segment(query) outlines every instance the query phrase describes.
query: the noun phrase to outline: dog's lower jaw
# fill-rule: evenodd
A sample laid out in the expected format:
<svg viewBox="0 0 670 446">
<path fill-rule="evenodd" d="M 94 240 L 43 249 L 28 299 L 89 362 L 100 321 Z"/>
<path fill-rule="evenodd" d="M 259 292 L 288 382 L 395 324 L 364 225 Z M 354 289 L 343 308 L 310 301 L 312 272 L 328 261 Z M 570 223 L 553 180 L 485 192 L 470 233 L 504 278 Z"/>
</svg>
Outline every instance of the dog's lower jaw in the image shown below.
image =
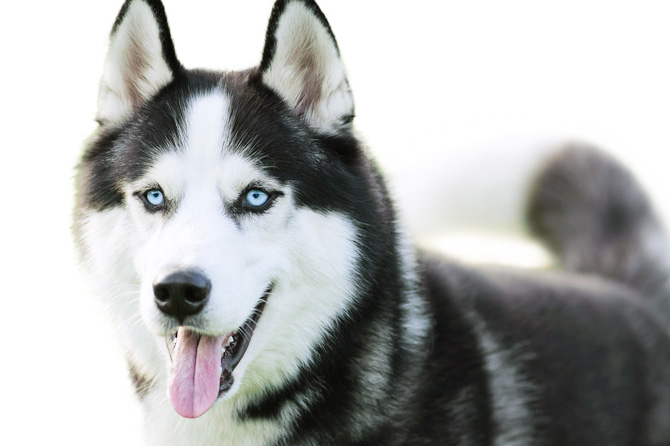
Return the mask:
<svg viewBox="0 0 670 446">
<path fill-rule="evenodd" d="M 245 354 L 254 331 L 271 290 L 271 286 L 259 301 L 250 317 L 234 332 L 218 336 L 201 334 L 187 327 L 180 327 L 177 332 L 166 338 L 169 355 L 172 361 L 168 386 L 169 397 L 175 411 L 180 415 L 187 418 L 196 418 L 207 412 L 216 401 L 230 390 L 234 383 L 233 372 Z"/>
</svg>

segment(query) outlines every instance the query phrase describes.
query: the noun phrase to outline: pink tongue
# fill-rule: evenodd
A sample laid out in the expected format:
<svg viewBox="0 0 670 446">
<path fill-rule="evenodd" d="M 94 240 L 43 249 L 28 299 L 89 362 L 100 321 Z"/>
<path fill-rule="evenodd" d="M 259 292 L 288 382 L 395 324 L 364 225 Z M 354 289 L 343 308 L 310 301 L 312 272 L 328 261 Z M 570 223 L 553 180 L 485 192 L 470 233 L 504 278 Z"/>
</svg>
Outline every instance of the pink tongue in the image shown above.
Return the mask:
<svg viewBox="0 0 670 446">
<path fill-rule="evenodd" d="M 183 327 L 179 327 L 175 350 L 173 356 L 173 364 L 169 381 L 169 396 L 174 409 L 180 415 L 187 418 L 196 418 L 205 413 L 215 402 L 219 394 L 220 380 L 221 349 L 226 336 L 213 336 L 199 335 Z"/>
</svg>

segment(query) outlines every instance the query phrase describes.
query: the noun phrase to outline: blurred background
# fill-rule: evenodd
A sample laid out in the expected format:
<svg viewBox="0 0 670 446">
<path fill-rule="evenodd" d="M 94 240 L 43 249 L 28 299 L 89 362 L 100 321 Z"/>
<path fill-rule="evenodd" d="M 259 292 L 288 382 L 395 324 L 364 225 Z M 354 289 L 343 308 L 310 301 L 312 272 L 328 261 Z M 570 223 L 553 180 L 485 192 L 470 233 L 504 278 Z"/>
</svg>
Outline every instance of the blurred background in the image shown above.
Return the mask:
<svg viewBox="0 0 670 446">
<path fill-rule="evenodd" d="M 586 141 L 612 152 L 636 173 L 666 217 L 670 211 L 668 166 L 670 109 L 670 4 L 663 1 L 472 1 L 465 2 L 320 0 L 320 4 L 335 31 L 357 103 L 356 127 L 392 182 L 409 225 L 420 241 L 466 262 L 502 262 L 531 268 L 551 263 L 547 253 L 523 235 L 519 200 L 508 199 L 505 190 L 523 189 L 525 182 L 515 173 L 542 153 L 570 140 Z M 72 174 L 85 138 L 93 131 L 97 89 L 107 46 L 107 37 L 122 1 L 10 2 L 0 15 L 0 37 L 2 105 L 0 244 L 2 251 L 3 342 L 0 363 L 0 444 L 32 445 L 66 442 L 73 445 L 140 445 L 141 414 L 126 376 L 126 366 L 109 324 L 77 273 L 69 228 L 73 193 Z M 227 0 L 164 0 L 178 56 L 185 66 L 239 70 L 259 63 L 272 0 L 237 1 Z"/>
</svg>

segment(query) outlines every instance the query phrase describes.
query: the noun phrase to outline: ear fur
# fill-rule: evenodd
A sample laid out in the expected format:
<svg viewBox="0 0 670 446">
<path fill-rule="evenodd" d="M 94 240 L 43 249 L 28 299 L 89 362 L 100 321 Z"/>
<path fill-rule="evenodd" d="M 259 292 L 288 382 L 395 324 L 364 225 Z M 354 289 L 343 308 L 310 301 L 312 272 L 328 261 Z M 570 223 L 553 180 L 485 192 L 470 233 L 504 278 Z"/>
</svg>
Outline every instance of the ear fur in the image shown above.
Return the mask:
<svg viewBox="0 0 670 446">
<path fill-rule="evenodd" d="M 354 114 L 354 103 L 334 35 L 324 15 L 313 0 L 278 0 L 275 4 L 268 27 L 263 57 L 260 67 L 263 82 L 280 96 L 295 113 L 303 118 L 313 129 L 326 134 L 336 134 L 349 130 Z"/>
<path fill-rule="evenodd" d="M 171 82 L 182 68 L 176 57 L 163 5 L 159 0 L 126 0 L 118 15 L 111 33 L 109 49 L 99 90 L 97 119 L 102 124 L 113 124 L 124 120 L 162 88 Z"/>
</svg>

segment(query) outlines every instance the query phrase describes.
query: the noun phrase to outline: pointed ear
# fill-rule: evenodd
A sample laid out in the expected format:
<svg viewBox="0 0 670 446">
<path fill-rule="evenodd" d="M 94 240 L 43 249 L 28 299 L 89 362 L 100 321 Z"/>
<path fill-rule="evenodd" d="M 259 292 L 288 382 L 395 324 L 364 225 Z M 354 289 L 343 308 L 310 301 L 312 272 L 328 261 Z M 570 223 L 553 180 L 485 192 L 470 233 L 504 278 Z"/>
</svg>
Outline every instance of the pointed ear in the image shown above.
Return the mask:
<svg viewBox="0 0 670 446">
<path fill-rule="evenodd" d="M 100 86 L 97 119 L 102 124 L 113 124 L 123 120 L 174 79 L 175 75 L 182 69 L 176 57 L 163 5 L 159 0 L 126 0 L 117 18 L 111 33 L 109 49 Z"/>
<path fill-rule="evenodd" d="M 278 0 L 275 5 L 269 23 L 262 63 L 260 67 L 263 83 L 276 92 L 298 116 L 302 117 L 313 129 L 328 134 L 335 134 L 349 130 L 354 114 L 354 103 L 336 41 L 325 17 L 313 0 Z"/>
</svg>

